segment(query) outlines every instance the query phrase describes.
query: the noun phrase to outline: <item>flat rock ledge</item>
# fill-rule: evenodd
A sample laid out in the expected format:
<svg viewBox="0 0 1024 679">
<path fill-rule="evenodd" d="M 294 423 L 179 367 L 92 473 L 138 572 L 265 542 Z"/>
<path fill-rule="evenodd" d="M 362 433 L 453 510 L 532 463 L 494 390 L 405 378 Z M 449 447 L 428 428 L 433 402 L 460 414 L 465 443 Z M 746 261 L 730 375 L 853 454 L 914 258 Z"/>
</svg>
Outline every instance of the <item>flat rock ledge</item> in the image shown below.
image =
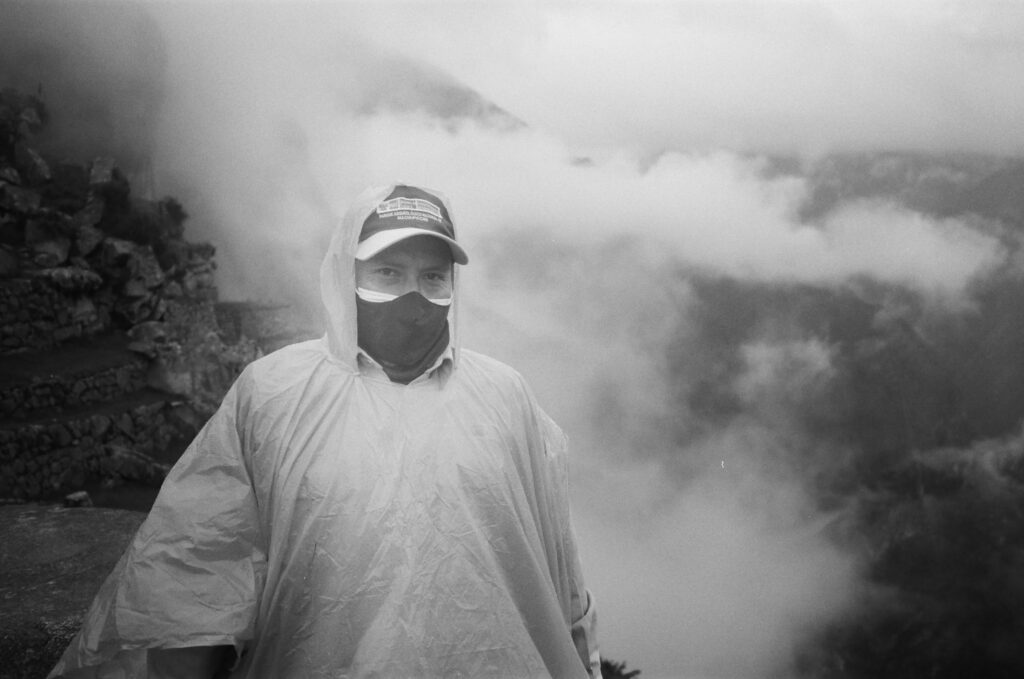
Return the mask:
<svg viewBox="0 0 1024 679">
<path fill-rule="evenodd" d="M 43 505 L 0 505 L 0 616 L 0 679 L 41 679 L 46 676 L 81 625 L 82 618 L 98 589 L 117 561 L 146 515 L 135 511 L 94 508 L 67 508 Z"/>
</svg>

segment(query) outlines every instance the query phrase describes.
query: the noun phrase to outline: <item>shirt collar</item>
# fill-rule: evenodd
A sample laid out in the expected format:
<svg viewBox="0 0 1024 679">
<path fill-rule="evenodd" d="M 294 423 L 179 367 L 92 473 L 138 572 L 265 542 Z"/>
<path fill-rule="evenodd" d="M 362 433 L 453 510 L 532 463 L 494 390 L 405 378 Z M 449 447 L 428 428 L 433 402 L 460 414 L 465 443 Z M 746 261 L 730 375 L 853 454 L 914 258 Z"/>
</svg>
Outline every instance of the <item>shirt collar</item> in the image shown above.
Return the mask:
<svg viewBox="0 0 1024 679">
<path fill-rule="evenodd" d="M 435 378 L 440 380 L 440 386 L 444 386 L 450 376 L 454 363 L 454 350 L 450 344 L 429 368 L 420 375 L 407 384 L 411 385 L 418 384 Z M 379 363 L 362 349 L 358 348 L 357 363 L 360 374 L 378 375 L 385 379 L 389 379 Z"/>
</svg>

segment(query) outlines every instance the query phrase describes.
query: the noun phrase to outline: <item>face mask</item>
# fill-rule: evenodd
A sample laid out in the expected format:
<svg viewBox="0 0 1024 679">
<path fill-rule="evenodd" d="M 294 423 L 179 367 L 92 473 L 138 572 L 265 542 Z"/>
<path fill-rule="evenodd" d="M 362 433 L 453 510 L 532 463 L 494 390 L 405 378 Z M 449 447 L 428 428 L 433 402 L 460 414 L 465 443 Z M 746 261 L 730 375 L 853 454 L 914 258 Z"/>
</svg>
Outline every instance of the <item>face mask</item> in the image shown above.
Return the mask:
<svg viewBox="0 0 1024 679">
<path fill-rule="evenodd" d="M 398 297 L 357 288 L 358 345 L 380 364 L 392 381 L 406 384 L 420 375 L 433 364 L 449 345 L 449 335 L 447 317 L 449 305 L 430 301 L 418 292 L 410 292 Z M 368 300 L 364 295 L 372 298 L 382 296 L 390 299 L 380 301 Z"/>
</svg>

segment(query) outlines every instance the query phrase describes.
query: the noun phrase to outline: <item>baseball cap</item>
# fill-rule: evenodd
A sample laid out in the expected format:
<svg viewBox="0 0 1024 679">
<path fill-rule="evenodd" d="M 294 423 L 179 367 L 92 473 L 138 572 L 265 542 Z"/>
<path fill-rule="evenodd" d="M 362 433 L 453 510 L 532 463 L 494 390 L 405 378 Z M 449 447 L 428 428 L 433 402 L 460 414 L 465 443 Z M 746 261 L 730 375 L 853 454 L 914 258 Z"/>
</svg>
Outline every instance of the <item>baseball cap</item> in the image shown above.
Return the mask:
<svg viewBox="0 0 1024 679">
<path fill-rule="evenodd" d="M 420 188 L 399 184 L 387 197 L 380 202 L 363 223 L 355 255 L 358 260 L 367 260 L 394 244 L 409 237 L 427 235 L 441 239 L 449 245 L 453 261 L 459 264 L 467 264 L 468 258 L 464 250 L 455 240 L 454 225 L 442 200 L 436 196 Z"/>
</svg>

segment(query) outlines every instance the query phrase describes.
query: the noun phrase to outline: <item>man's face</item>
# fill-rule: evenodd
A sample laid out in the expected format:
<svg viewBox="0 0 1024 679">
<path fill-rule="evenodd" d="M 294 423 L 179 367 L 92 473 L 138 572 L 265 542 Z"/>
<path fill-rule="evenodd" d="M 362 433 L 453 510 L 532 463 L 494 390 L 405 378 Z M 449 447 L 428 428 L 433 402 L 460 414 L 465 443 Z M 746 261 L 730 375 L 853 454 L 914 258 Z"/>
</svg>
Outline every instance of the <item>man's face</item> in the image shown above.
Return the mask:
<svg viewBox="0 0 1024 679">
<path fill-rule="evenodd" d="M 430 236 L 417 236 L 400 241 L 365 261 L 356 261 L 356 285 L 362 288 L 399 296 L 415 290 L 428 299 L 444 299 L 452 296 L 452 259 L 450 249 L 444 241 Z"/>
</svg>

